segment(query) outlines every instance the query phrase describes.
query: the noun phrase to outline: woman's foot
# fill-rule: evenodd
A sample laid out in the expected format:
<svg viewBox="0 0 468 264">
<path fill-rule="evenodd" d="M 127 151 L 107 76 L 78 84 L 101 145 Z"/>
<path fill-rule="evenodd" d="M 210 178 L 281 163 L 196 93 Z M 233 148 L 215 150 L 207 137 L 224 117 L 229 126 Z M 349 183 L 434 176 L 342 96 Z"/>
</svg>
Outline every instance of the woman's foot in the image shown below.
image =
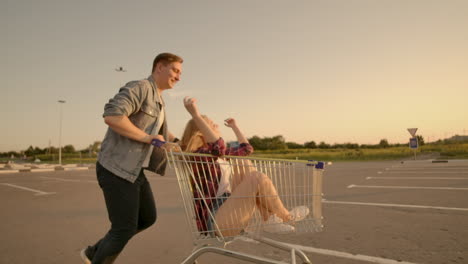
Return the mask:
<svg viewBox="0 0 468 264">
<path fill-rule="evenodd" d="M 297 206 L 290 211 L 280 216 L 279 216 L 282 220 L 284 222 L 295 222 L 300 221 L 306 218 L 310 211 L 308 207 L 304 206 Z"/>
<path fill-rule="evenodd" d="M 294 208 L 289 212 L 290 216 L 290 221 L 300 221 L 306 218 L 310 211 L 308 207 L 304 206 L 298 206 Z"/>
<path fill-rule="evenodd" d="M 277 234 L 294 232 L 295 228 L 292 226 L 284 223 L 282 219 L 275 215 L 271 215 L 268 219 L 264 224 L 263 226 L 263 230 L 270 233 L 277 233 Z"/>
</svg>

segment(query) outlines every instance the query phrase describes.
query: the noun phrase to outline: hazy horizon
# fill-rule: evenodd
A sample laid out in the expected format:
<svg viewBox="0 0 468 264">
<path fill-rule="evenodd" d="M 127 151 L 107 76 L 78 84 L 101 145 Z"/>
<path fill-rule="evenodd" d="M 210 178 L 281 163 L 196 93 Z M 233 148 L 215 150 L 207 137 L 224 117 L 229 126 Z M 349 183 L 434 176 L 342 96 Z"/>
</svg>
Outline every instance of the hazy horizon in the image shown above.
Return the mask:
<svg viewBox="0 0 468 264">
<path fill-rule="evenodd" d="M 379 145 L 380 141 L 387 138 L 381 138 L 378 142 L 368 143 L 360 143 L 348 141 L 346 142 L 323 142 L 332 146 L 334 145 L 347 144 L 352 143 L 350 144 L 369 145 Z M 88 150 L 89 146 L 96 142 L 100 142 L 103 140 L 96 140 L 83 147 L 78 148 L 73 144 L 70 143 L 62 144 L 62 148 L 68 145 L 73 145 L 76 151 Z M 454 134 L 449 137 L 445 138 L 439 138 L 432 140 L 428 142 L 426 138 L 425 139 L 423 135 L 424 143 L 433 143 L 440 140 L 452 139 L 450 138 L 458 136 L 463 136 L 468 137 L 468 135 Z M 0 153 L 15 152 L 22 152 L 27 150 L 30 146 L 34 147 L 38 147 L 42 149 L 50 148 L 49 145 L 43 147 L 35 145 L 29 145 L 27 148 L 19 150 L 0 151 Z M 323 141 L 318 141 L 312 140 L 304 142 L 298 142 L 290 141 L 286 139 L 285 142 L 297 143 L 302 145 L 308 142 L 313 141 L 315 142 L 317 146 Z M 409 144 L 409 139 L 404 142 L 387 142 L 392 145 L 399 144 Z M 50 147 L 58 148 L 58 145 L 50 145 Z M 236 139 L 234 138 L 226 142 L 228 143 L 231 141 L 236 141 Z M 249 138 L 259 135 L 253 135 L 248 137 Z M 278 136 L 279 135 L 274 135 L 270 137 Z M 419 136 L 419 134 L 416 135 Z M 259 137 L 262 138 L 264 137 Z"/>
</svg>

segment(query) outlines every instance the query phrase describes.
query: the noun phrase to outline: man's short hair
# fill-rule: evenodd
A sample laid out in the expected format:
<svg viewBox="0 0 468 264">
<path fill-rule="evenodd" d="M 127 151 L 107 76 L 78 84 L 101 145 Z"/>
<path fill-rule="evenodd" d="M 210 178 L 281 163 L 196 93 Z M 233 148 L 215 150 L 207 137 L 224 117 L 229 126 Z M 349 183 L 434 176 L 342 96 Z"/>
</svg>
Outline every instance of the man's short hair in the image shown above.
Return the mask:
<svg viewBox="0 0 468 264">
<path fill-rule="evenodd" d="M 153 62 L 152 73 L 153 73 L 158 63 L 160 62 L 166 65 L 173 62 L 178 62 L 183 63 L 183 59 L 181 57 L 171 53 L 162 53 L 158 55 L 157 55 Z"/>
</svg>

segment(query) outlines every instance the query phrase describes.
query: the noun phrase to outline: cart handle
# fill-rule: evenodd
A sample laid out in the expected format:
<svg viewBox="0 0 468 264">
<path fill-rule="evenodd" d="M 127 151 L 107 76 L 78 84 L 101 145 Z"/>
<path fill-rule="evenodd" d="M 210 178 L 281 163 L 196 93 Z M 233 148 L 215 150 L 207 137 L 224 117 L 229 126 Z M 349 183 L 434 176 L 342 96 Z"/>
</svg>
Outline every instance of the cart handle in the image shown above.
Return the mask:
<svg viewBox="0 0 468 264">
<path fill-rule="evenodd" d="M 160 147 L 166 143 L 165 141 L 162 141 L 158 139 L 153 139 L 151 142 L 152 145 L 158 147 Z"/>
</svg>

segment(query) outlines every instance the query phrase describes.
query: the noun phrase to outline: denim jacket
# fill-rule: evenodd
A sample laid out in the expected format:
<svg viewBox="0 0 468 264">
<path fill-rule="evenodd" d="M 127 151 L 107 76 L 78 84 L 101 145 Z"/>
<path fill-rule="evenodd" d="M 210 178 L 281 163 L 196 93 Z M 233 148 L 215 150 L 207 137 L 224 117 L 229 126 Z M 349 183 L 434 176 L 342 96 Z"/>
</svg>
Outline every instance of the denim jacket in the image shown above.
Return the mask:
<svg viewBox="0 0 468 264">
<path fill-rule="evenodd" d="M 161 175 L 164 175 L 167 162 L 164 151 L 149 144 L 136 141 L 120 135 L 114 131 L 109 127 L 101 146 L 101 150 L 98 157 L 98 162 L 104 167 L 116 175 L 133 183 L 137 178 L 142 168 L 144 160 L 149 152 L 153 152 L 151 156 L 148 169 Z M 126 115 L 134 125 L 150 135 L 154 130 L 161 112 L 165 105 L 158 95 L 153 78 L 151 76 L 147 79 L 138 81 L 131 81 L 121 88 L 117 94 L 105 105 L 103 117 L 108 116 L 115 116 Z M 160 130 L 156 134 L 162 134 L 165 139 L 168 140 L 167 117 L 167 113 L 165 113 L 164 121 Z"/>
</svg>

